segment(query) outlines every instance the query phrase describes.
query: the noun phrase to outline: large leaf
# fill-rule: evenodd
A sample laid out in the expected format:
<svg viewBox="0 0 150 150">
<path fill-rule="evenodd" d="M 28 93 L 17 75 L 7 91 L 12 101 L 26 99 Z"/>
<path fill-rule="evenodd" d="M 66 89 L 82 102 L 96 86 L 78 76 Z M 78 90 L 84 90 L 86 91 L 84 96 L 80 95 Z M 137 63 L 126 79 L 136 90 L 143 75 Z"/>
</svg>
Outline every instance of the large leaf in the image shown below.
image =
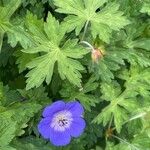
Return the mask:
<svg viewBox="0 0 150 150">
<path fill-rule="evenodd" d="M 43 52 L 42 55 L 34 59 L 29 64 L 28 62 L 27 67 L 32 70 L 25 76 L 28 77 L 27 82 L 27 87 L 25 88 L 29 89 L 35 86 L 38 87 L 41 85 L 44 80 L 46 80 L 46 83 L 49 84 L 51 80 L 53 73 L 54 67 L 57 61 L 58 69 L 58 71 L 62 79 L 67 79 L 72 83 L 80 87 L 81 85 L 81 75 L 79 71 L 81 71 L 84 69 L 80 62 L 74 59 L 78 59 L 83 57 L 88 51 L 77 45 L 77 40 L 69 40 L 65 42 L 63 46 L 60 46 L 60 43 L 65 33 L 65 31 L 54 18 L 53 18 L 51 14 L 49 14 L 47 21 L 47 22 L 42 25 L 42 21 L 40 25 L 34 24 L 36 22 L 32 22 L 36 19 L 28 20 L 28 25 L 30 31 L 34 38 L 37 42 L 35 46 L 27 49 L 22 50 L 23 52 L 32 54 L 34 53 Z"/>
<path fill-rule="evenodd" d="M 115 3 L 108 3 L 104 8 L 103 5 L 108 1 L 106 0 L 93 0 L 95 1 L 87 0 L 79 0 L 75 1 L 73 0 L 66 0 L 65 2 L 62 0 L 54 0 L 54 4 L 58 7 L 57 11 L 61 13 L 69 14 L 69 16 L 65 18 L 65 21 L 68 26 L 69 26 L 68 31 L 76 30 L 76 34 L 78 35 L 85 24 L 87 22 L 91 24 L 90 26 L 92 34 L 95 38 L 98 34 L 100 38 L 101 39 L 106 42 L 109 42 L 109 38 L 112 31 L 115 30 L 117 31 L 118 30 L 122 28 L 130 22 L 123 16 L 123 12 L 119 11 L 119 5 Z M 96 11 L 99 9 L 100 7 L 100 11 Z"/>
</svg>

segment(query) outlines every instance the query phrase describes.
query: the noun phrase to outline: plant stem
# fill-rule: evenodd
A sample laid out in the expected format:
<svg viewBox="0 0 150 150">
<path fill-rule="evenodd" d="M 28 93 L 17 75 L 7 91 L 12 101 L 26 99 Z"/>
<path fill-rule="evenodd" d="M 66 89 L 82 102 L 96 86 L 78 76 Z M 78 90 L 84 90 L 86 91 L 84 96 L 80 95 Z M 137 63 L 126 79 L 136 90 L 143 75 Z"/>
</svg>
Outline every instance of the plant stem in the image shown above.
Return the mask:
<svg viewBox="0 0 150 150">
<path fill-rule="evenodd" d="M 123 123 L 122 125 L 123 125 L 131 121 L 144 117 L 147 113 L 146 112 L 142 112 L 142 113 L 136 115 L 132 117 L 128 120 Z"/>
<path fill-rule="evenodd" d="M 112 124 L 113 119 L 113 115 L 111 115 L 111 117 L 108 127 L 108 129 L 110 129 Z"/>
<path fill-rule="evenodd" d="M 83 41 L 88 27 L 89 21 L 86 21 L 84 28 L 84 31 L 82 36 L 81 41 Z"/>
<path fill-rule="evenodd" d="M 89 43 L 86 41 L 82 41 L 79 43 L 87 45 L 92 51 L 94 51 L 94 47 Z"/>
<path fill-rule="evenodd" d="M 124 143 L 125 143 L 131 147 L 132 147 L 136 150 L 140 150 L 138 148 L 126 141 L 122 139 L 121 138 L 114 135 L 111 136 L 113 137 Z"/>
<path fill-rule="evenodd" d="M 147 114 L 148 113 L 144 112 L 142 113 L 141 113 L 132 117 L 128 120 L 124 122 L 123 122 L 122 126 L 131 121 L 141 118 Z M 116 127 L 112 128 L 115 129 L 116 129 Z"/>
</svg>

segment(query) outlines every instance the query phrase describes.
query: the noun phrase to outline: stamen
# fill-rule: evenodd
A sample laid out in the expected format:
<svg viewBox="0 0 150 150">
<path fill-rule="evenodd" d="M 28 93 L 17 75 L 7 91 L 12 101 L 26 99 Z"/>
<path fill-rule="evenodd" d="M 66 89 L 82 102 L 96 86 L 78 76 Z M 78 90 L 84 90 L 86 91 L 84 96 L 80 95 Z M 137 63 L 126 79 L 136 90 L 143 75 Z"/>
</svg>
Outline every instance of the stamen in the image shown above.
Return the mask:
<svg viewBox="0 0 150 150">
<path fill-rule="evenodd" d="M 65 119 L 60 119 L 58 122 L 58 123 L 60 126 L 64 126 L 68 124 L 68 120 L 64 118 Z"/>
<path fill-rule="evenodd" d="M 58 131 L 63 131 L 67 128 L 69 128 L 71 124 L 73 119 L 72 120 L 72 115 L 70 111 L 64 110 L 65 111 L 61 111 L 54 115 L 54 116 L 52 120 L 51 127 Z"/>
</svg>

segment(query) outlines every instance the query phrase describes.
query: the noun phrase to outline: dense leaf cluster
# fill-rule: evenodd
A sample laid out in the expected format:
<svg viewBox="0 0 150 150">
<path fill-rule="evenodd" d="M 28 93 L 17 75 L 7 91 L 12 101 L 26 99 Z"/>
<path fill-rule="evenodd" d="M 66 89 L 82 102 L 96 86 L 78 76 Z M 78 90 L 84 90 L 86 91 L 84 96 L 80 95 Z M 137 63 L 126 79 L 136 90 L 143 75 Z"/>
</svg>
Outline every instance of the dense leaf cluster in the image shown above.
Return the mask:
<svg viewBox="0 0 150 150">
<path fill-rule="evenodd" d="M 150 0 L 0 0 L 0 150 L 56 150 L 58 149 L 69 150 L 150 150 Z M 85 132 L 80 138 L 74 139 L 68 146 L 59 148 L 52 145 L 41 137 L 37 130 L 37 125 L 41 117 L 41 112 L 45 106 L 59 99 L 63 99 L 66 101 L 77 100 L 85 107 L 85 118 L 87 125 Z"/>
</svg>

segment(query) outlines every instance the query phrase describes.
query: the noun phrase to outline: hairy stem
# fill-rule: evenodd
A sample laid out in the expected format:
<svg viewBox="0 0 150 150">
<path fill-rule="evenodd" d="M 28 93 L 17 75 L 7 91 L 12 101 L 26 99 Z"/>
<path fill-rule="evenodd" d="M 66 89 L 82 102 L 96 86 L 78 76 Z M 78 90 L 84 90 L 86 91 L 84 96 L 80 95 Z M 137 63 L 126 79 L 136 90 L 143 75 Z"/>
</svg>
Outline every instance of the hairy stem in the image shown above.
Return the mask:
<svg viewBox="0 0 150 150">
<path fill-rule="evenodd" d="M 84 28 L 84 31 L 82 36 L 81 41 L 83 41 L 88 27 L 89 23 L 89 21 L 86 21 Z"/>
<path fill-rule="evenodd" d="M 124 143 L 128 145 L 136 150 L 138 150 L 140 149 L 135 146 L 124 140 L 119 137 L 118 137 L 114 135 L 111 136 L 113 137 Z"/>
<path fill-rule="evenodd" d="M 82 41 L 79 43 L 87 45 L 92 51 L 94 51 L 94 47 L 89 43 L 86 41 Z"/>
<path fill-rule="evenodd" d="M 112 124 L 113 119 L 113 115 L 111 115 L 111 117 L 108 127 L 108 129 L 110 129 Z"/>
</svg>

